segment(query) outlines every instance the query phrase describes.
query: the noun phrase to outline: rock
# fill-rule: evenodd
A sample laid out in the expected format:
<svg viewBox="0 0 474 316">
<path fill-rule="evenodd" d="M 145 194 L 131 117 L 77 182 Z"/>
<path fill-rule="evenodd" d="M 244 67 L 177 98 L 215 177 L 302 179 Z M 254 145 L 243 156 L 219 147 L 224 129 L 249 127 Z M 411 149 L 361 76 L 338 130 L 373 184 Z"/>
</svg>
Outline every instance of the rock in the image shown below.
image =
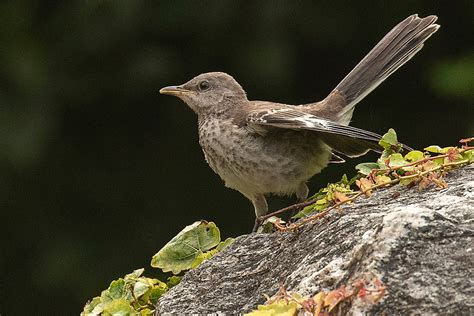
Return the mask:
<svg viewBox="0 0 474 316">
<path fill-rule="evenodd" d="M 361 198 L 351 205 L 347 204 L 338 210 L 334 210 L 321 220 L 306 225 L 296 232 L 245 235 L 237 238 L 233 244 L 215 257 L 205 262 L 198 268 L 187 273 L 181 283 L 173 288 L 160 299 L 157 313 L 218 313 L 233 314 L 251 311 L 265 302 L 264 294 L 271 296 L 275 294 L 282 283 L 287 290 L 307 296 L 315 294 L 322 290 L 328 291 L 361 279 L 379 278 L 387 290 L 385 296 L 375 304 L 368 304 L 357 298 L 336 307 L 336 314 L 470 314 L 474 314 L 474 289 L 472 281 L 474 273 L 473 213 L 474 209 L 474 165 L 450 172 L 446 177 L 448 188 L 443 190 L 432 188 L 420 192 L 415 188 L 409 189 L 400 185 L 377 191 L 369 198 Z"/>
</svg>

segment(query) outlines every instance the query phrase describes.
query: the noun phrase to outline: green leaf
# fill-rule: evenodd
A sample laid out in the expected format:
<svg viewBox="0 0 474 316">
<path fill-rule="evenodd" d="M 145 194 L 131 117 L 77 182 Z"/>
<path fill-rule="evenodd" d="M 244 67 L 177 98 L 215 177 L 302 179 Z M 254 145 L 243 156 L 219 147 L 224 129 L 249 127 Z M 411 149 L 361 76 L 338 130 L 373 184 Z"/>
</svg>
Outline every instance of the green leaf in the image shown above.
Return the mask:
<svg viewBox="0 0 474 316">
<path fill-rule="evenodd" d="M 426 151 L 434 153 L 440 153 L 441 151 L 441 147 L 440 147 L 436 145 L 431 145 L 433 146 L 429 146 L 423 149 Z"/>
<path fill-rule="evenodd" d="M 155 311 L 148 308 L 144 308 L 146 309 L 142 309 L 139 314 L 141 316 L 150 316 L 154 315 Z"/>
<path fill-rule="evenodd" d="M 184 229 L 161 249 L 158 253 L 154 255 L 151 262 L 151 266 L 162 269 L 164 273 L 170 271 L 174 274 L 178 274 L 182 271 L 192 268 L 193 263 L 200 254 L 213 248 L 220 242 L 220 232 L 216 225 L 212 222 L 200 221 L 188 226 Z"/>
<path fill-rule="evenodd" d="M 425 148 L 423 149 L 426 151 L 433 153 L 446 154 L 450 149 L 454 148 L 456 148 L 451 146 L 442 148 L 436 145 L 432 145 Z"/>
<path fill-rule="evenodd" d="M 285 300 L 280 300 L 268 305 L 259 305 L 256 310 L 243 315 L 248 316 L 277 316 L 275 315 L 282 316 L 295 316 L 298 309 L 298 304 L 293 301 L 287 303 Z"/>
<path fill-rule="evenodd" d="M 144 269 L 137 269 L 124 277 L 111 282 L 110 286 L 106 290 L 102 291 L 101 296 L 95 298 L 85 306 L 81 316 L 104 315 L 152 315 L 159 297 L 168 290 L 168 285 L 155 278 L 149 278 L 142 276 Z"/>
<path fill-rule="evenodd" d="M 145 294 L 148 295 L 148 299 L 152 306 L 156 305 L 156 304 L 158 300 L 163 294 L 167 292 L 168 288 L 167 286 L 166 288 L 160 287 L 153 287 L 150 291 Z"/>
<path fill-rule="evenodd" d="M 117 299 L 122 297 L 125 293 L 125 280 L 121 278 L 119 279 L 111 282 L 111 283 L 108 289 L 108 293 L 111 298 L 113 299 Z"/>
<path fill-rule="evenodd" d="M 318 197 L 325 196 L 326 194 L 326 192 L 324 190 L 327 188 L 321 188 L 319 191 L 312 196 L 308 198 L 308 200 L 317 199 Z"/>
<path fill-rule="evenodd" d="M 371 162 L 367 162 L 369 163 L 361 163 L 357 165 L 355 167 L 358 172 L 362 174 L 367 176 L 368 175 L 375 169 L 380 169 L 380 165 L 377 163 Z"/>
<path fill-rule="evenodd" d="M 198 267 L 202 262 L 209 259 L 232 243 L 235 240 L 232 238 L 228 238 L 224 241 L 219 243 L 216 248 L 215 248 L 204 253 L 199 254 L 196 258 L 194 262 L 192 264 L 192 269 L 194 269 Z"/>
<path fill-rule="evenodd" d="M 215 253 L 217 253 L 216 249 L 215 249 L 202 253 L 200 253 L 191 264 L 191 268 L 194 269 L 198 267 L 201 263 L 213 257 Z"/>
<path fill-rule="evenodd" d="M 405 165 L 408 163 L 403 157 L 400 153 L 395 153 L 390 156 L 389 165 L 391 167 L 396 167 Z"/>
<path fill-rule="evenodd" d="M 465 159 L 469 161 L 469 162 L 473 162 L 474 158 L 474 150 L 468 150 L 466 151 L 461 154 L 463 159 Z"/>
<path fill-rule="evenodd" d="M 291 218 L 298 219 L 304 217 L 314 212 L 323 210 L 327 208 L 330 204 L 330 202 L 327 198 L 323 198 L 318 200 L 313 204 L 307 206 L 300 211 Z"/>
<path fill-rule="evenodd" d="M 416 150 L 412 150 L 414 151 L 411 151 L 407 154 L 405 155 L 405 159 L 409 161 L 414 162 L 425 158 L 423 152 Z"/>
<path fill-rule="evenodd" d="M 230 238 L 230 237 L 226 239 L 226 240 L 219 243 L 216 248 L 219 252 L 223 250 L 233 243 L 235 240 L 234 238 Z"/>
<path fill-rule="evenodd" d="M 104 315 L 123 316 L 127 316 L 131 315 L 135 313 L 135 311 L 126 299 L 115 299 L 105 304 L 103 308 L 103 313 L 100 315 Z"/>
<path fill-rule="evenodd" d="M 100 304 L 101 302 L 101 298 L 99 297 L 95 297 L 89 302 L 88 302 L 84 308 L 83 314 L 82 312 L 81 315 L 85 314 L 86 315 L 92 314 L 92 312 L 96 306 Z M 102 308 L 99 309 L 101 309 L 100 313 L 102 310 Z"/>
<path fill-rule="evenodd" d="M 170 288 L 176 285 L 181 281 L 182 277 L 183 276 L 172 276 L 168 278 L 166 285 Z"/>
<path fill-rule="evenodd" d="M 137 269 L 132 272 L 132 273 L 125 275 L 125 280 L 130 279 L 136 279 L 140 277 L 143 273 L 144 272 L 144 268 L 139 268 L 141 269 Z"/>
<path fill-rule="evenodd" d="M 392 148 L 392 146 L 397 146 L 398 144 L 397 135 L 394 129 L 390 128 L 387 133 L 384 134 L 379 142 L 379 146 L 380 145 L 386 150 L 388 150 Z"/>
<path fill-rule="evenodd" d="M 90 313 L 82 313 L 82 315 L 102 315 L 103 309 L 104 311 L 104 305 L 107 303 L 98 303 Z"/>
<path fill-rule="evenodd" d="M 139 281 L 135 283 L 133 289 L 133 293 L 136 299 L 140 297 L 148 291 L 151 287 L 151 285 L 144 282 L 141 282 Z"/>
<path fill-rule="evenodd" d="M 292 219 L 297 219 L 302 218 L 315 211 L 313 205 L 309 205 L 304 208 L 292 217 Z"/>
<path fill-rule="evenodd" d="M 346 174 L 342 174 L 344 175 L 342 176 L 340 181 L 339 182 L 340 184 L 349 185 L 350 185 L 350 183 Z"/>
</svg>

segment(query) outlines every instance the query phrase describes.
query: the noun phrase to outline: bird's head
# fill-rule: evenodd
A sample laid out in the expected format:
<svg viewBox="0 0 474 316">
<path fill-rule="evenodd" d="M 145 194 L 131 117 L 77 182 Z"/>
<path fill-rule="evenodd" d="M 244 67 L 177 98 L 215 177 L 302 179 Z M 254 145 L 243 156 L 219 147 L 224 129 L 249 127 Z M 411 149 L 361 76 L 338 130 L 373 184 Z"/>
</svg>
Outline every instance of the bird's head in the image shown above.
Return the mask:
<svg viewBox="0 0 474 316">
<path fill-rule="evenodd" d="M 179 86 L 171 86 L 165 87 L 160 90 L 160 94 L 166 94 L 175 96 L 183 100 L 192 110 L 198 114 L 203 114 L 207 113 L 218 112 L 225 109 L 225 107 L 234 105 L 247 100 L 246 93 L 237 81 L 231 76 L 225 73 L 219 72 L 211 72 L 198 75 L 189 81 Z"/>
</svg>

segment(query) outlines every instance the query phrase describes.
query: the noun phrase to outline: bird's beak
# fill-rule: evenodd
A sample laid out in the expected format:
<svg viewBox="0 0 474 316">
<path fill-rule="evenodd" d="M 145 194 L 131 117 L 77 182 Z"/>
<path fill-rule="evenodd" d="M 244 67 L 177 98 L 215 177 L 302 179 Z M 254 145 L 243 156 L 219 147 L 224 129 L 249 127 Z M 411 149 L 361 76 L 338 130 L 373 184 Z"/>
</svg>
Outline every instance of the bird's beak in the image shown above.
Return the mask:
<svg viewBox="0 0 474 316">
<path fill-rule="evenodd" d="M 186 93 L 191 92 L 181 86 L 168 86 L 168 87 L 161 88 L 159 92 L 162 94 L 172 95 L 175 96 L 179 96 Z"/>
</svg>

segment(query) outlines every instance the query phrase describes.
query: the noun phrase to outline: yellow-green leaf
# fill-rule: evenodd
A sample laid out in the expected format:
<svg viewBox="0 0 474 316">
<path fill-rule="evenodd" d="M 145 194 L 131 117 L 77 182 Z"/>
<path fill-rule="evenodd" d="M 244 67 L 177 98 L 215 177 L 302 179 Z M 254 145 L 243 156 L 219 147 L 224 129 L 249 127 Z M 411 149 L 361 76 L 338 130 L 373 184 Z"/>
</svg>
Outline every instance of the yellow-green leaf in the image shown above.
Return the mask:
<svg viewBox="0 0 474 316">
<path fill-rule="evenodd" d="M 424 155 L 423 152 L 416 150 L 412 150 L 414 151 L 411 151 L 407 154 L 405 155 L 405 159 L 409 161 L 414 162 L 419 160 L 424 159 Z"/>
<path fill-rule="evenodd" d="M 280 300 L 268 305 L 259 305 L 256 310 L 243 315 L 250 316 L 292 316 L 296 315 L 298 308 L 298 304 L 295 302 L 290 302 L 288 303 L 284 300 Z"/>
<path fill-rule="evenodd" d="M 133 289 L 133 293 L 136 298 L 138 298 L 147 292 L 151 286 L 151 285 L 144 282 L 141 282 L 139 281 L 135 283 Z"/>
<path fill-rule="evenodd" d="M 355 167 L 358 172 L 362 174 L 367 176 L 368 175 L 375 169 L 380 169 L 380 165 L 378 163 L 370 162 L 368 163 L 361 163 L 357 165 Z"/>
<path fill-rule="evenodd" d="M 379 146 L 380 144 L 385 150 L 389 149 L 393 146 L 397 146 L 398 144 L 397 135 L 394 129 L 390 128 L 387 133 L 384 134 L 379 142 Z"/>
<path fill-rule="evenodd" d="M 433 146 L 429 146 L 425 148 L 424 149 L 424 150 L 429 152 L 443 154 L 447 153 L 451 148 L 455 148 L 451 146 L 450 147 L 446 147 L 442 148 L 441 147 L 436 145 L 431 145 Z"/>
<path fill-rule="evenodd" d="M 111 315 L 116 316 L 128 316 L 134 314 L 135 312 L 134 310 L 127 300 L 123 299 L 116 299 L 114 300 L 109 302 L 105 304 L 104 303 L 103 311 L 101 315 L 107 316 Z"/>
<path fill-rule="evenodd" d="M 403 157 L 400 153 L 395 153 L 390 156 L 389 165 L 391 167 L 395 167 L 402 166 L 408 163 Z"/>
<path fill-rule="evenodd" d="M 184 270 L 187 270 L 191 268 L 194 261 L 199 255 L 215 247 L 220 241 L 220 233 L 218 227 L 212 222 L 200 221 L 188 226 L 184 229 L 161 249 L 159 252 L 152 257 L 151 266 L 162 269 L 165 273 L 171 271 L 172 273 L 177 274 Z"/>
</svg>

